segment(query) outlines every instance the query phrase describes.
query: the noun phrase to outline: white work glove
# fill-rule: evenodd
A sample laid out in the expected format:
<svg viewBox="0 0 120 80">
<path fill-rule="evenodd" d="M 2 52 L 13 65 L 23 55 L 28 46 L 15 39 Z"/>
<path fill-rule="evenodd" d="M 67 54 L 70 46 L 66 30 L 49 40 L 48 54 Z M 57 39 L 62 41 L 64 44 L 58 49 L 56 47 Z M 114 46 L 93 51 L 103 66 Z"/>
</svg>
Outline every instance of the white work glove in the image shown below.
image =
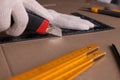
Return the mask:
<svg viewBox="0 0 120 80">
<path fill-rule="evenodd" d="M 111 3 L 112 0 L 96 0 L 98 1 L 106 3 Z"/>
<path fill-rule="evenodd" d="M 6 31 L 7 34 L 13 36 L 17 36 L 21 35 L 24 31 L 27 25 L 28 21 L 28 16 L 26 11 L 25 8 L 40 16 L 45 18 L 49 20 L 51 24 L 58 26 L 62 28 L 74 29 L 79 30 L 88 30 L 90 28 L 94 27 L 94 23 L 93 25 L 91 22 L 81 19 L 78 17 L 68 15 L 59 13 L 55 12 L 57 11 L 52 10 L 48 10 L 46 9 L 42 6 L 35 0 L 0 0 L 0 32 L 2 31 Z M 10 26 L 11 20 L 11 15 L 12 15 L 15 22 L 12 26 Z"/>
<path fill-rule="evenodd" d="M 44 8 L 40 5 L 39 4 L 39 3 L 34 0 L 0 0 L 0 32 L 5 31 L 6 31 L 7 34 L 13 36 L 17 36 L 21 35 L 24 31 L 27 25 L 28 21 L 28 16 L 26 11 L 25 8 L 32 11 L 33 12 L 51 21 L 53 20 L 53 17 L 50 15 L 49 14 L 45 8 Z M 15 22 L 12 26 L 10 26 L 11 24 L 11 15 L 12 15 Z"/>
<path fill-rule="evenodd" d="M 82 19 L 79 17 L 74 16 L 65 14 L 59 13 L 53 10 L 48 10 L 49 13 L 53 16 L 54 20 L 54 21 L 50 23 L 54 25 L 55 25 L 61 28 L 64 28 L 78 30 L 89 30 L 89 29 L 94 27 L 94 24 L 87 20 Z"/>
</svg>

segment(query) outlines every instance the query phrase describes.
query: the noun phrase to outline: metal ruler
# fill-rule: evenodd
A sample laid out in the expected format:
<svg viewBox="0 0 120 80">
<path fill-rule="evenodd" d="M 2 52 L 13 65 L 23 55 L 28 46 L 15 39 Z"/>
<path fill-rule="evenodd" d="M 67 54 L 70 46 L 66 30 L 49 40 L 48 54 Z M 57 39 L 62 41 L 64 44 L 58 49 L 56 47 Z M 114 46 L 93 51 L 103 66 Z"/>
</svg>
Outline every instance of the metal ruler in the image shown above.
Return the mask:
<svg viewBox="0 0 120 80">
<path fill-rule="evenodd" d="M 98 50 L 99 48 L 100 47 L 94 44 L 90 44 L 90 45 L 85 46 L 79 49 L 64 55 L 60 57 L 49 62 L 35 68 L 23 73 L 13 77 L 8 80 L 71 80 L 75 78 L 75 77 L 83 72 L 87 69 L 91 67 L 94 63 L 106 54 L 104 51 Z"/>
</svg>

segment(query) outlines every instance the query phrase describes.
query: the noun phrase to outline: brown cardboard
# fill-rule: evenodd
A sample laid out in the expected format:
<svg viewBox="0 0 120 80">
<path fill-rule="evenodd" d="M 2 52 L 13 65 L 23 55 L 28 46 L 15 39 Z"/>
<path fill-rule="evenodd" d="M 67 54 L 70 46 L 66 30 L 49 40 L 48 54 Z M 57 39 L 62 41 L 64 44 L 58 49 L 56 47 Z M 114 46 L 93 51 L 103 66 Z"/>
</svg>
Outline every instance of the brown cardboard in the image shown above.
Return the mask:
<svg viewBox="0 0 120 80">
<path fill-rule="evenodd" d="M 52 6 L 46 8 L 51 8 L 56 10 L 59 12 L 65 13 L 78 12 L 105 23 L 106 24 L 110 25 L 116 28 L 116 29 L 108 31 L 99 32 L 84 34 L 71 35 L 71 36 L 58 37 L 42 39 L 32 40 L 19 42 L 9 43 L 1 45 L 0 50 L 0 66 L 5 69 L 1 69 L 4 70 L 0 72 L 0 76 L 2 75 L 2 78 L 0 77 L 0 80 L 4 80 L 4 79 L 9 77 L 11 72 L 11 75 L 15 75 L 23 72 L 40 65 L 62 55 L 77 49 L 80 48 L 85 45 L 92 43 L 94 43 L 100 46 L 100 50 L 101 49 L 107 52 L 107 54 L 104 58 L 99 61 L 92 67 L 88 70 L 82 74 L 76 77 L 75 80 L 120 80 L 120 74 L 119 69 L 117 66 L 111 51 L 110 50 L 110 46 L 113 42 L 116 46 L 117 45 L 118 50 L 120 50 L 120 41 L 119 43 L 120 37 L 119 38 L 120 30 L 120 19 L 112 17 L 99 14 L 96 14 L 79 10 L 80 7 L 101 6 L 106 6 L 103 4 L 94 3 L 88 4 L 90 3 L 84 3 L 84 1 L 82 0 L 40 0 L 40 3 L 43 4 L 49 4 L 56 3 L 56 7 Z M 1 48 L 2 46 L 2 50 Z"/>
<path fill-rule="evenodd" d="M 12 75 L 11 74 L 11 73 L 7 62 L 2 49 L 0 46 L 0 80 L 4 80 Z"/>
<path fill-rule="evenodd" d="M 113 80 L 119 80 L 120 75 L 119 74 L 119 70 L 117 66 L 110 50 L 109 47 L 111 43 L 110 41 L 102 40 L 102 38 L 98 38 L 98 40 L 94 41 L 93 40 L 97 36 L 90 35 L 89 37 L 85 35 L 83 36 L 76 35 L 76 36 L 72 36 L 68 37 L 60 38 L 37 40 L 25 42 L 15 43 L 5 44 L 3 47 L 5 52 L 6 58 L 7 58 L 12 70 L 14 75 L 25 71 L 40 65 L 40 64 L 44 63 L 61 55 L 67 53 L 71 51 L 79 48 L 90 43 L 94 43 L 100 46 L 100 50 L 101 49 L 107 52 L 107 54 L 104 58 L 99 61 L 91 68 L 81 75 L 80 75 L 74 80 L 78 80 L 80 79 L 85 80 L 89 79 L 96 80 L 108 80 L 106 79 Z M 70 43 L 74 43 L 75 44 L 70 44 Z M 77 38 L 75 37 L 77 36 Z"/>
</svg>

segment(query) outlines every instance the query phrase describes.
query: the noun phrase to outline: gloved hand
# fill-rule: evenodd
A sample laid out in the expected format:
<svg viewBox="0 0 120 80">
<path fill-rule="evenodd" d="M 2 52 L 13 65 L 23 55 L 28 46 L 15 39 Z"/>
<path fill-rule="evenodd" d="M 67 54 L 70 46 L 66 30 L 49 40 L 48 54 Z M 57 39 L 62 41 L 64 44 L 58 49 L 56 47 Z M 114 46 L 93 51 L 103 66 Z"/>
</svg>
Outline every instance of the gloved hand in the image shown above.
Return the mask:
<svg viewBox="0 0 120 80">
<path fill-rule="evenodd" d="M 28 16 L 26 12 L 25 8 L 42 17 L 46 18 L 51 24 L 64 28 L 80 30 L 88 30 L 90 28 L 94 27 L 94 23 L 93 25 L 91 22 L 81 19 L 78 17 L 73 16 L 59 13 L 53 10 L 48 10 L 46 9 L 42 6 L 35 0 L 0 0 L 0 32 L 2 31 L 6 31 L 7 34 L 13 36 L 17 36 L 21 35 L 24 31 L 27 25 L 28 21 Z M 11 20 L 11 15 L 12 15 L 15 22 L 12 26 L 10 26 Z"/>
<path fill-rule="evenodd" d="M 21 35 L 24 31 L 27 25 L 28 21 L 28 16 L 26 12 L 25 8 L 31 11 L 32 11 L 37 14 L 51 21 L 52 21 L 53 17 L 49 14 L 47 10 L 38 3 L 37 4 L 36 0 L 0 0 L 0 32 L 2 31 L 6 31 L 7 34 L 13 36 L 17 36 Z M 11 24 L 11 15 L 12 15 L 15 22 L 12 26 L 10 26 Z"/>
<path fill-rule="evenodd" d="M 65 14 L 59 13 L 53 10 L 48 10 L 48 12 L 52 15 L 54 19 L 52 23 L 51 21 L 51 24 L 55 25 L 61 28 L 64 28 L 78 30 L 89 30 L 89 29 L 94 27 L 94 24 L 89 21 L 82 19 L 79 17 Z"/>
</svg>

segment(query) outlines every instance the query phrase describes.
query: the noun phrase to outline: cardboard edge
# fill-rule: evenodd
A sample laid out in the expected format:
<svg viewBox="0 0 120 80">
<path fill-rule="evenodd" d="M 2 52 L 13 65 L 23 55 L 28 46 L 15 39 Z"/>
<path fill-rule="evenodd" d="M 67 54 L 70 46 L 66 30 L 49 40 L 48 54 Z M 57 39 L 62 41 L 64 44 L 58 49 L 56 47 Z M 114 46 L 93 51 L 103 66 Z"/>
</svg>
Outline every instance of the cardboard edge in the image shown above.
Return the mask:
<svg viewBox="0 0 120 80">
<path fill-rule="evenodd" d="M 0 80 L 5 80 L 13 75 L 12 74 L 12 73 L 9 66 L 6 58 L 3 50 L 2 45 L 0 45 Z"/>
</svg>

